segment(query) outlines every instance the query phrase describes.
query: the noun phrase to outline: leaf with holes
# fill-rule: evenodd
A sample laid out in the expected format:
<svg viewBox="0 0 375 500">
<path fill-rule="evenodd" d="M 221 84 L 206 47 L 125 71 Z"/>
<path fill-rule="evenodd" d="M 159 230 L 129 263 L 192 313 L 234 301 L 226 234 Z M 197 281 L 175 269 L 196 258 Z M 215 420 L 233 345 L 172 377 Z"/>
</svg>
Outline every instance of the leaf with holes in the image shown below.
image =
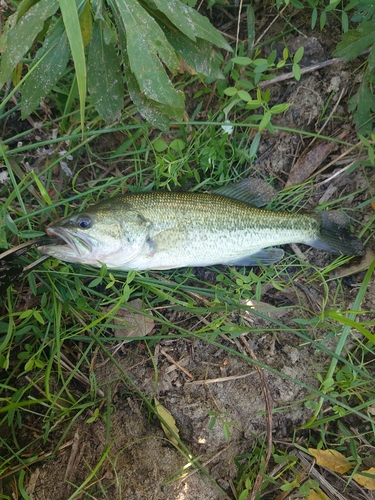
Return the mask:
<svg viewBox="0 0 375 500">
<path fill-rule="evenodd" d="M 138 83 L 140 90 L 148 98 L 160 103 L 179 108 L 183 107 L 184 98 L 182 93 L 175 90 L 166 72 L 162 63 L 166 65 L 170 72 L 174 74 L 179 66 L 179 60 L 173 48 L 172 48 L 159 25 L 136 0 L 111 0 L 111 4 L 115 5 L 120 18 L 116 18 L 116 22 L 123 25 L 126 35 L 126 50 L 130 68 Z"/>
<path fill-rule="evenodd" d="M 43 46 L 37 53 L 31 68 L 36 68 L 33 72 L 29 74 L 23 87 L 21 105 L 22 119 L 24 119 L 32 113 L 38 106 L 40 102 L 48 93 L 63 74 L 70 58 L 70 50 L 67 37 L 62 20 L 60 19 L 46 36 Z"/>
<path fill-rule="evenodd" d="M 4 85 L 14 68 L 32 45 L 36 37 L 43 28 L 45 20 L 54 15 L 59 5 L 57 0 L 40 0 L 18 19 L 14 15 L 9 18 L 0 44 L 2 47 L 3 52 L 0 70 L 0 88 Z"/>
<path fill-rule="evenodd" d="M 179 30 L 191 40 L 194 41 L 199 38 L 206 40 L 215 45 L 228 51 L 232 51 L 231 47 L 220 33 L 210 23 L 207 18 L 201 15 L 195 10 L 184 4 L 179 0 L 153 0 L 153 2 L 157 7 L 173 24 Z"/>
<path fill-rule="evenodd" d="M 88 89 L 96 109 L 101 117 L 108 121 L 113 121 L 120 118 L 121 110 L 123 106 L 124 90 L 120 59 L 112 42 L 106 43 L 104 35 L 104 26 L 101 21 L 97 21 L 94 25 L 92 39 L 88 48 Z"/>
</svg>

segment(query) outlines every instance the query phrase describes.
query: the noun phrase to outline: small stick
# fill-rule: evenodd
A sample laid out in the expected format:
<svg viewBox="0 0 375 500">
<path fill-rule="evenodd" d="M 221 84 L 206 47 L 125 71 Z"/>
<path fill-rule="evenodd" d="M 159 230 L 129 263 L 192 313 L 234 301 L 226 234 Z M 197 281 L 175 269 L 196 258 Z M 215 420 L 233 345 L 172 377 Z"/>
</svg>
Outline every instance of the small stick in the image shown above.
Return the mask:
<svg viewBox="0 0 375 500">
<path fill-rule="evenodd" d="M 203 380 L 199 380 L 190 382 L 186 382 L 186 385 L 202 385 L 223 382 L 235 380 L 245 378 L 257 372 L 253 371 L 246 374 L 240 375 L 229 376 L 220 378 Z"/>
<path fill-rule="evenodd" d="M 19 245 L 11 248 L 0 254 L 0 260 L 3 259 L 9 255 L 10 255 L 24 248 L 32 245 L 38 242 L 38 240 L 31 240 L 33 241 L 26 242 Z"/>
<path fill-rule="evenodd" d="M 67 480 L 72 478 L 76 470 L 76 465 L 78 465 L 76 462 L 80 445 L 80 438 L 78 430 L 77 430 L 74 435 L 72 444 L 71 451 L 66 470 L 64 480 L 67 481 Z"/>
<path fill-rule="evenodd" d="M 318 63 L 305 68 L 301 68 L 301 75 L 303 75 L 331 65 L 339 63 L 344 61 L 344 58 L 334 58 L 329 60 Z M 293 72 L 289 72 L 278 76 L 270 80 L 263 81 L 258 84 L 258 87 L 265 87 L 269 85 L 290 79 L 294 78 Z"/>
<path fill-rule="evenodd" d="M 178 363 L 163 349 L 162 348 L 160 352 L 173 364 L 189 377 L 189 378 L 194 379 L 193 375 L 189 374 L 191 373 L 189 372 Z"/>
<path fill-rule="evenodd" d="M 21 465 L 9 470 L 3 474 L 0 475 L 0 480 L 4 479 L 14 474 L 19 471 L 30 467 L 30 465 L 34 464 L 41 461 L 70 446 L 73 444 L 73 440 L 71 440 L 62 445 L 56 450 L 39 455 L 37 458 L 26 463 L 21 464 Z"/>
<path fill-rule="evenodd" d="M 344 57 L 339 58 L 335 58 L 315 64 L 311 66 L 307 67 L 301 69 L 301 75 L 309 73 L 325 67 L 345 61 Z M 295 77 L 292 71 L 276 77 L 271 80 L 263 81 L 258 84 L 260 88 L 293 78 Z M 371 49 L 367 49 L 367 50 L 361 53 L 360 56 L 369 53 Z"/>
</svg>

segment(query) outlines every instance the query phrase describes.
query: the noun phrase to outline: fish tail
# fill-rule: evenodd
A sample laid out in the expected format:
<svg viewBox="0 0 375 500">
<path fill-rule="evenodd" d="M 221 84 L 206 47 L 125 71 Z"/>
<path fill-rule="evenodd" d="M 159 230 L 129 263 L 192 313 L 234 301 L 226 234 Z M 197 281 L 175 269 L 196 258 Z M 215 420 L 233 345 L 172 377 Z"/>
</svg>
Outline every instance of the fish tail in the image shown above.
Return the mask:
<svg viewBox="0 0 375 500">
<path fill-rule="evenodd" d="M 361 241 L 350 233 L 349 222 L 345 214 L 339 211 L 331 211 L 329 212 L 319 212 L 315 214 L 320 224 L 320 230 L 319 237 L 309 244 L 312 246 L 319 249 L 329 251 L 333 253 L 347 255 L 364 255 L 364 248 Z"/>
</svg>

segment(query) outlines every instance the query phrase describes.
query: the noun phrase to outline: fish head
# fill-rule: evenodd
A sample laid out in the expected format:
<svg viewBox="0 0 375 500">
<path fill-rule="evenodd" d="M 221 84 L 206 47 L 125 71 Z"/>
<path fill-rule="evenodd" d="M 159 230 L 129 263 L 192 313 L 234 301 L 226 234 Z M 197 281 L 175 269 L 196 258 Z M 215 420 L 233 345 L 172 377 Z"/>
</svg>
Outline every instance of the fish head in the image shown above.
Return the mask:
<svg viewBox="0 0 375 500">
<path fill-rule="evenodd" d="M 84 212 L 69 217 L 46 229 L 48 236 L 61 239 L 61 244 L 44 245 L 38 248 L 40 252 L 61 260 L 75 263 L 88 264 L 99 268 L 104 263 L 111 269 L 124 267 L 127 263 L 139 254 L 150 241 L 149 234 L 150 223 L 145 218 L 128 207 L 121 206 L 121 210 L 108 204 L 99 204 Z"/>
</svg>

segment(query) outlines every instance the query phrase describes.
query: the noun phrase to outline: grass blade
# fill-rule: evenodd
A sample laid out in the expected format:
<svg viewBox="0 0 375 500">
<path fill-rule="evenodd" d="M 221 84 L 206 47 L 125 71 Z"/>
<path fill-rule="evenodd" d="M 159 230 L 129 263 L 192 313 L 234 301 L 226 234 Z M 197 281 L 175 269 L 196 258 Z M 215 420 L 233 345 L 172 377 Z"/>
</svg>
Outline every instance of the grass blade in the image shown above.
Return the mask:
<svg viewBox="0 0 375 500">
<path fill-rule="evenodd" d="M 355 310 L 359 310 L 362 301 L 364 297 L 370 281 L 375 269 L 375 259 L 370 266 L 365 276 L 352 308 Z M 350 313 L 348 316 L 349 321 L 345 323 L 342 333 L 336 347 L 335 354 L 340 355 L 345 345 L 352 328 L 352 323 L 350 322 L 355 320 L 355 313 Z M 325 377 L 322 383 L 321 392 L 325 392 L 330 386 L 329 381 L 333 379 L 338 360 L 335 356 L 331 361 L 331 362 Z M 321 410 L 325 398 L 321 396 L 319 400 L 313 416 L 306 424 L 301 427 L 305 429 L 312 427 Z"/>
<path fill-rule="evenodd" d="M 78 87 L 80 106 L 81 129 L 83 134 L 84 130 L 85 108 L 87 80 L 86 63 L 85 58 L 84 47 L 77 6 L 75 0 L 59 0 L 59 3 L 63 19 L 71 50 L 76 73 Z"/>
</svg>

